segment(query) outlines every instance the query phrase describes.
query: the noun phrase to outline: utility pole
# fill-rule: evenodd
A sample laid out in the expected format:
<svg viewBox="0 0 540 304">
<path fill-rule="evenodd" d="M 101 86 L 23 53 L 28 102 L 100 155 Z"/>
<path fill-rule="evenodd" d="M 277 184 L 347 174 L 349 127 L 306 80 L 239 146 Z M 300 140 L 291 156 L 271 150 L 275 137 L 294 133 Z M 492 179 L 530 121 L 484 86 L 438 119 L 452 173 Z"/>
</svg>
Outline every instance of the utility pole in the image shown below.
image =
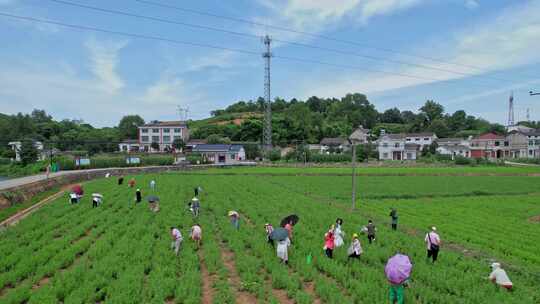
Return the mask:
<svg viewBox="0 0 540 304">
<path fill-rule="evenodd" d="M 263 134 L 263 145 L 268 153 L 272 148 L 272 123 L 271 100 L 271 80 L 270 67 L 272 54 L 270 48 L 271 50 L 271 38 L 267 35 L 263 38 L 263 42 L 265 46 L 265 51 L 262 56 L 265 61 L 264 93 L 265 103 L 264 127 Z"/>
<path fill-rule="evenodd" d="M 509 98 L 509 103 L 508 118 L 508 122 L 507 126 L 509 127 L 514 126 L 514 105 L 513 92 L 511 92 L 511 94 Z"/>
</svg>

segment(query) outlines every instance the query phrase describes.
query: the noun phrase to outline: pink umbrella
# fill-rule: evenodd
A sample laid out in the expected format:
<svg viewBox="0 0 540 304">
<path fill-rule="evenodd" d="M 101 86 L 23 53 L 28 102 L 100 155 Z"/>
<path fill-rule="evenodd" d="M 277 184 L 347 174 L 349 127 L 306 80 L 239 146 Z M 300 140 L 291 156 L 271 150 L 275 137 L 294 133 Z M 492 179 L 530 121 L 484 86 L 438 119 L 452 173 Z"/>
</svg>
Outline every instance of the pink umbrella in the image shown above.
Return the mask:
<svg viewBox="0 0 540 304">
<path fill-rule="evenodd" d="M 385 273 L 390 283 L 395 284 L 399 284 L 403 283 L 407 279 L 408 279 L 411 273 L 412 269 L 412 265 L 410 261 L 408 256 L 404 255 L 398 253 L 389 259 L 385 268 Z"/>
</svg>

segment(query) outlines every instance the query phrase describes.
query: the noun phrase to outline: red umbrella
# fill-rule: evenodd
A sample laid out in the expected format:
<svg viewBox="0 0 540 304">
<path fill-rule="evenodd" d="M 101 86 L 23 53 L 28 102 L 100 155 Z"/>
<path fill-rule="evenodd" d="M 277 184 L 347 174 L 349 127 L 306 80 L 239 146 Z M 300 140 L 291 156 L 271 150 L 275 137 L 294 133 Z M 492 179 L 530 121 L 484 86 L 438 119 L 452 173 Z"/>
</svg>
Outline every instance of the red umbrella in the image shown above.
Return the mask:
<svg viewBox="0 0 540 304">
<path fill-rule="evenodd" d="M 78 195 L 83 195 L 84 193 L 82 186 L 79 184 L 77 184 L 72 187 L 72 192 L 73 192 Z"/>
</svg>

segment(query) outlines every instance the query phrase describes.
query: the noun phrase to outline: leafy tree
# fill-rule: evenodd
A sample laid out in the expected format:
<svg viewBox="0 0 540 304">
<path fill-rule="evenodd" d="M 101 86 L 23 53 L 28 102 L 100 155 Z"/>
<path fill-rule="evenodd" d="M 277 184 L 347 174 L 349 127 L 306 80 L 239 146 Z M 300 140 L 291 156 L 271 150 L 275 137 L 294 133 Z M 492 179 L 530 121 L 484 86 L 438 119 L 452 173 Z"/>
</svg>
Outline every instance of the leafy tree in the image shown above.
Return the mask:
<svg viewBox="0 0 540 304">
<path fill-rule="evenodd" d="M 231 142 L 229 138 L 225 137 L 222 137 L 216 134 L 213 134 L 209 136 L 208 135 L 207 140 L 208 144 L 228 144 Z"/>
<path fill-rule="evenodd" d="M 136 139 L 138 136 L 138 127 L 142 125 L 144 125 L 145 121 L 138 115 L 128 115 L 123 117 L 120 121 L 118 126 L 119 132 L 121 137 L 125 139 Z"/>
<path fill-rule="evenodd" d="M 441 119 L 435 119 L 431 124 L 429 128 L 429 130 L 435 133 L 439 138 L 443 138 L 447 137 L 451 134 L 450 130 L 447 125 L 445 120 Z"/>
<path fill-rule="evenodd" d="M 245 144 L 243 145 L 245 150 L 247 160 L 248 159 L 253 160 L 262 156 L 261 150 L 259 145 L 257 144 Z"/>
<path fill-rule="evenodd" d="M 183 139 L 179 138 L 175 138 L 172 145 L 176 150 L 180 150 L 183 151 L 186 145 Z"/>
<path fill-rule="evenodd" d="M 381 113 L 380 121 L 383 123 L 403 123 L 403 119 L 402 119 L 400 110 L 396 108 L 392 108 L 387 110 L 382 114 Z"/>
<path fill-rule="evenodd" d="M 150 146 L 152 149 L 157 151 L 157 149 L 158 151 L 160 147 L 158 143 L 156 142 L 152 142 Z"/>
<path fill-rule="evenodd" d="M 25 140 L 21 142 L 21 147 L 19 151 L 21 162 L 24 166 L 36 162 L 38 158 L 38 153 L 39 153 L 35 145 L 33 140 Z"/>
<path fill-rule="evenodd" d="M 463 130 L 467 127 L 467 116 L 465 111 L 461 110 L 454 112 L 448 119 L 448 125 L 449 129 L 455 132 Z"/>
<path fill-rule="evenodd" d="M 441 119 L 443 116 L 444 111 L 444 107 L 438 103 L 437 103 L 432 100 L 428 100 L 420 109 L 422 115 L 423 114 L 424 115 L 427 121 L 428 125 L 429 125 L 434 121 L 437 119 Z"/>
<path fill-rule="evenodd" d="M 415 114 L 411 111 L 407 110 L 408 111 L 403 111 L 400 113 L 401 119 L 402 122 L 406 124 L 410 124 L 414 123 L 417 119 L 417 115 Z"/>
</svg>

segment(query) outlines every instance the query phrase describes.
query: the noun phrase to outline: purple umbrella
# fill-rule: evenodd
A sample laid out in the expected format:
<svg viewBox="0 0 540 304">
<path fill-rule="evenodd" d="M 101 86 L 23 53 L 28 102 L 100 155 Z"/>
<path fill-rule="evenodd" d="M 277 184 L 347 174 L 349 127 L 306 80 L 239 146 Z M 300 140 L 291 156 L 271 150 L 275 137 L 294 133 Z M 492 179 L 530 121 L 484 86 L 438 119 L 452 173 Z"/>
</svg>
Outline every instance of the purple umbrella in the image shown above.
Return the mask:
<svg viewBox="0 0 540 304">
<path fill-rule="evenodd" d="M 405 280 L 409 278 L 412 269 L 412 265 L 410 261 L 408 256 L 400 254 L 397 254 L 389 259 L 385 268 L 385 273 L 390 283 L 395 284 L 402 284 Z"/>
</svg>

